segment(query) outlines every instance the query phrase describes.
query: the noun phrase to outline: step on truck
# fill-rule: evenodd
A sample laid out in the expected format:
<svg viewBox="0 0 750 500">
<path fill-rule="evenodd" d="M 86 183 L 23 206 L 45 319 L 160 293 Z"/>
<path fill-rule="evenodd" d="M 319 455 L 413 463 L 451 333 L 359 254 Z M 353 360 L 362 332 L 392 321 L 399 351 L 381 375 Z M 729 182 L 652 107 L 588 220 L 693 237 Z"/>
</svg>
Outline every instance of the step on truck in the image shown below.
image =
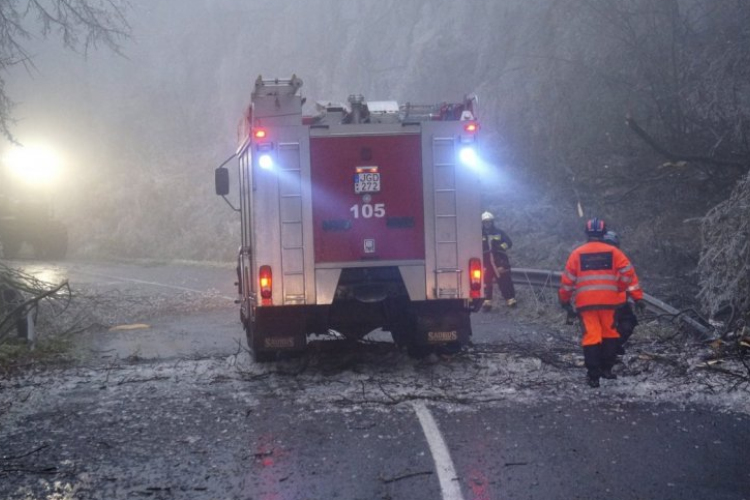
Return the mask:
<svg viewBox="0 0 750 500">
<path fill-rule="evenodd" d="M 238 211 L 242 237 L 237 262 L 240 315 L 255 361 L 273 361 L 281 351 L 303 352 L 311 335 L 337 332 L 348 339 L 359 340 L 377 328 L 391 333 L 394 342 L 417 356 L 437 347 L 455 352 L 471 337 L 470 313 L 482 304 L 482 248 L 480 214 L 480 157 L 474 95 L 454 104 L 416 105 L 385 101 L 367 101 L 360 95 L 350 95 L 345 103 L 318 101 L 312 114 L 303 115 L 302 81 L 295 76 L 288 79 L 257 79 L 249 106 L 239 128 L 240 143 L 236 154 L 215 170 L 216 192 Z M 237 157 L 239 192 L 230 199 L 230 170 L 225 165 Z"/>
</svg>

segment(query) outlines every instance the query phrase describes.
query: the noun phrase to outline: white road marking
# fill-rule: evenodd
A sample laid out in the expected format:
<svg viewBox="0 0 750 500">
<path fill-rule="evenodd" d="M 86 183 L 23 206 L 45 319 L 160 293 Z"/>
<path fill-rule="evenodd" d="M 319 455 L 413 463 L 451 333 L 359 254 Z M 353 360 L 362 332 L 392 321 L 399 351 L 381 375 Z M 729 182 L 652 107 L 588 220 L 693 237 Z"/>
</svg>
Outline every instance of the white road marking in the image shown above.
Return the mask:
<svg viewBox="0 0 750 500">
<path fill-rule="evenodd" d="M 122 281 L 153 286 L 173 289 L 183 291 L 192 292 L 204 295 L 212 295 L 211 293 L 201 290 L 178 286 L 143 280 L 108 275 L 78 270 L 73 272 L 91 276 L 113 280 L 117 280 Z M 217 297 L 229 300 L 235 300 L 234 298 L 223 295 L 217 295 Z"/>
<path fill-rule="evenodd" d="M 424 403 L 420 402 L 414 402 L 413 406 L 418 417 L 429 446 L 436 468 L 441 488 L 443 500 L 463 500 L 463 498 L 455 469 L 447 447 L 438 427 L 431 413 Z"/>
</svg>

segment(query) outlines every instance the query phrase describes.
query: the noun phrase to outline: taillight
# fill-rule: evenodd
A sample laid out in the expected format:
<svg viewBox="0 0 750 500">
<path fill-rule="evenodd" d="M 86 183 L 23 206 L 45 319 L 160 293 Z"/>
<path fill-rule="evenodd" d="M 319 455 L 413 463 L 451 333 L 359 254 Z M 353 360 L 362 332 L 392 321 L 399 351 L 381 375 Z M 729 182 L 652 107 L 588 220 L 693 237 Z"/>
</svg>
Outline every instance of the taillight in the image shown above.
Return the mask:
<svg viewBox="0 0 750 500">
<path fill-rule="evenodd" d="M 482 261 L 478 258 L 471 258 L 469 262 L 470 293 L 470 298 L 479 298 L 481 294 L 482 278 Z"/>
<path fill-rule="evenodd" d="M 263 299 L 270 299 L 272 296 L 272 272 L 271 267 L 267 265 L 262 265 L 259 270 L 259 278 L 260 294 Z"/>
</svg>

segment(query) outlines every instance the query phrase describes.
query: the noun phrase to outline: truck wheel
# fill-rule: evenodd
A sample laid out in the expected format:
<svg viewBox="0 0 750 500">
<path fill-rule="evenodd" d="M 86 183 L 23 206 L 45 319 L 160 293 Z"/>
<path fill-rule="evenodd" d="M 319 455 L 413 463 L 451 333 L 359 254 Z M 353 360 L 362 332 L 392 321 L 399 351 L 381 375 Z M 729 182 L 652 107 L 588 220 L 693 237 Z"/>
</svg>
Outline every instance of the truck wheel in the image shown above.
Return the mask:
<svg viewBox="0 0 750 500">
<path fill-rule="evenodd" d="M 391 336 L 394 344 L 399 348 L 406 346 L 408 342 L 408 335 L 404 332 L 400 330 L 394 329 L 391 332 Z"/>
<path fill-rule="evenodd" d="M 457 354 L 461 352 L 463 348 L 463 346 L 460 342 L 456 341 L 454 342 L 450 342 L 436 346 L 436 351 L 439 355 L 443 355 L 452 356 Z"/>
<path fill-rule="evenodd" d="M 409 357 L 416 359 L 422 359 L 426 357 L 435 352 L 434 346 L 411 343 L 407 345 L 407 353 Z"/>
<path fill-rule="evenodd" d="M 268 363 L 273 362 L 277 360 L 277 352 L 273 351 L 253 351 L 253 360 L 257 363 Z"/>
</svg>

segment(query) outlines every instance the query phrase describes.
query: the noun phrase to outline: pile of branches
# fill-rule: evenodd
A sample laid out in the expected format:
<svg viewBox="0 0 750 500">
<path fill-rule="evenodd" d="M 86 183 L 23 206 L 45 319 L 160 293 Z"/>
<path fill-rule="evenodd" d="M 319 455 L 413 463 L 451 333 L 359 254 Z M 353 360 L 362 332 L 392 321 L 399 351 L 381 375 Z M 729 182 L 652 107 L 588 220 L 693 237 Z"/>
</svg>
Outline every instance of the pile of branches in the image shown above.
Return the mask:
<svg viewBox="0 0 750 500">
<path fill-rule="evenodd" d="M 735 187 L 729 198 L 709 211 L 702 221 L 702 247 L 700 260 L 698 266 L 700 289 L 698 296 L 704 309 L 714 318 L 721 319 L 727 330 L 736 330 L 747 324 L 750 319 L 750 172 Z"/>
<path fill-rule="evenodd" d="M 19 270 L 9 267 L 0 261 L 0 345 L 15 337 L 27 337 L 28 319 L 29 314 L 36 320 L 40 312 L 51 317 L 59 316 L 65 312 L 71 303 L 72 293 L 67 281 L 57 284 L 52 284 L 41 281 Z"/>
</svg>

